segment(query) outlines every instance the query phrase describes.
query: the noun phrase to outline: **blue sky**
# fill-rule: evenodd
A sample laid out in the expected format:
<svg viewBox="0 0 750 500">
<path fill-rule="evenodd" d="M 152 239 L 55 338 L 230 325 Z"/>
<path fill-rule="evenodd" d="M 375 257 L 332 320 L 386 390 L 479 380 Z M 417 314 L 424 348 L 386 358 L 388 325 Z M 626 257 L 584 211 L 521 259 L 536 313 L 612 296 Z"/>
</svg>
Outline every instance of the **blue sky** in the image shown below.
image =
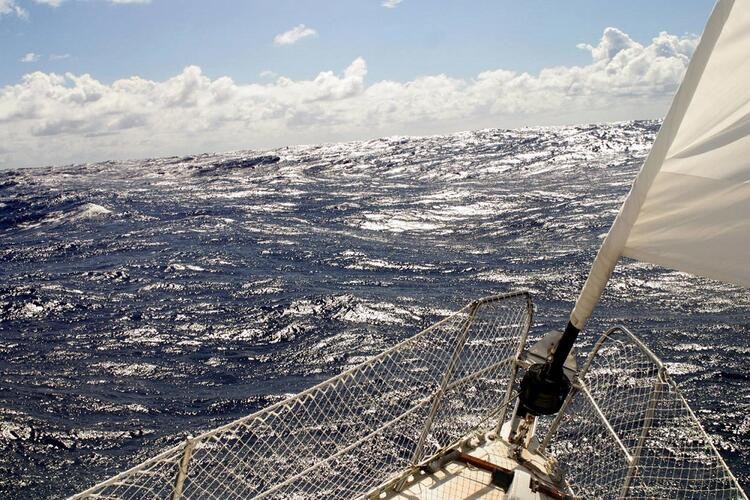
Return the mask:
<svg viewBox="0 0 750 500">
<path fill-rule="evenodd" d="M 360 55 L 368 61 L 370 79 L 408 80 L 420 75 L 444 73 L 467 78 L 489 68 L 505 68 L 521 71 L 537 71 L 546 66 L 585 63 L 587 54 L 575 50 L 576 43 L 596 41 L 606 26 L 615 26 L 638 40 L 647 40 L 664 30 L 673 34 L 700 33 L 713 4 L 710 0 L 683 0 L 676 2 L 646 0 L 612 1 L 466 1 L 404 0 L 394 8 L 384 8 L 379 0 L 300 1 L 153 0 L 149 3 L 118 4 L 100 0 L 67 0 L 55 8 L 29 1 L 17 0 L 18 5 L 29 12 L 27 20 L 8 15 L 0 19 L 0 85 L 14 83 L 31 70 L 88 73 L 105 82 L 134 75 L 159 81 L 177 73 L 189 64 L 199 65 L 209 77 L 229 75 L 239 82 L 257 81 L 265 69 L 294 78 L 312 77 L 322 70 L 343 67 Z M 301 23 L 318 31 L 318 36 L 290 47 L 274 46 L 273 36 Z M 37 63 L 20 63 L 20 59 L 29 52 L 42 55 Z M 71 56 L 66 60 L 49 61 L 50 54 Z"/>
<path fill-rule="evenodd" d="M 600 1 L 452 1 L 402 0 L 389 9 L 381 0 L 318 1 L 78 0 L 0 0 L 0 167 L 44 163 L 180 153 L 183 147 L 232 148 L 265 148 L 291 143 L 365 138 L 372 134 L 425 134 L 474 128 L 661 117 L 680 76 L 678 64 L 684 66 L 714 2 L 707 0 L 604 2 Z M 581 113 L 554 108 L 554 103 L 564 106 L 570 99 L 564 94 L 544 108 L 522 106 L 505 98 L 528 78 L 508 83 L 503 75 L 495 74 L 493 97 L 477 97 L 490 83 L 476 84 L 482 72 L 507 71 L 536 78 L 549 68 L 585 68 L 600 63 L 591 49 L 603 44 L 632 50 L 631 59 L 668 68 L 672 76 L 657 78 L 628 70 L 636 91 L 623 91 L 630 101 L 607 115 L 608 103 L 597 100 L 597 113 L 590 112 L 592 102 L 580 103 Z M 394 107 L 414 103 L 416 86 L 458 96 L 454 110 L 433 115 L 422 106 L 424 127 L 415 121 L 382 114 L 392 93 Z M 169 87 L 188 84 L 211 93 L 176 103 L 157 100 L 165 91 L 138 87 L 149 99 L 134 98 L 131 88 L 125 97 L 115 82 L 135 77 Z M 233 129 L 215 139 L 196 143 L 190 135 L 201 136 L 200 126 L 190 127 L 181 138 L 179 131 L 146 112 L 160 106 L 193 110 L 189 113 L 172 113 L 175 120 L 204 120 L 207 130 L 233 122 Z M 39 87 L 47 85 L 46 95 L 67 92 L 72 87 L 86 94 L 85 113 L 69 107 L 71 96 L 42 102 Z M 243 116 L 221 112 L 216 87 L 225 84 L 231 78 L 234 107 L 248 110 Z M 60 158 L 31 154 L 41 139 L 78 144 L 64 148 Z M 274 43 L 274 38 L 294 28 L 312 34 L 289 44 Z M 105 110 L 102 99 L 91 100 L 91 86 L 104 86 L 94 93 L 113 97 Z M 130 106 L 146 106 L 136 113 L 111 103 L 134 99 Z M 663 32 L 672 37 L 665 57 L 664 44 L 651 42 Z M 495 110 L 478 116 L 478 99 Z M 644 99 L 646 81 L 653 83 L 652 100 Z M 280 77 L 293 81 L 296 94 L 283 94 L 289 86 Z M 135 131 L 141 130 L 141 148 L 132 145 Z M 569 80 L 574 70 L 565 76 L 567 88 L 579 88 Z M 335 80 L 317 81 L 328 70 Z M 74 80 L 86 74 L 97 84 Z M 96 118 L 122 116 L 96 125 Z M 304 92 L 318 96 L 314 107 Z M 376 115 L 376 128 L 364 123 Z M 587 87 L 586 95 L 605 92 Z M 390 87 L 383 82 L 398 82 L 402 87 Z M 541 93 L 539 81 L 530 87 Z M 36 83 L 29 83 L 28 74 L 35 75 Z M 355 109 L 368 110 L 355 118 Z M 444 76 L 443 85 L 431 79 Z M 188 75 L 185 68 L 200 68 Z M 635 45 L 646 51 L 638 56 Z"/>
</svg>

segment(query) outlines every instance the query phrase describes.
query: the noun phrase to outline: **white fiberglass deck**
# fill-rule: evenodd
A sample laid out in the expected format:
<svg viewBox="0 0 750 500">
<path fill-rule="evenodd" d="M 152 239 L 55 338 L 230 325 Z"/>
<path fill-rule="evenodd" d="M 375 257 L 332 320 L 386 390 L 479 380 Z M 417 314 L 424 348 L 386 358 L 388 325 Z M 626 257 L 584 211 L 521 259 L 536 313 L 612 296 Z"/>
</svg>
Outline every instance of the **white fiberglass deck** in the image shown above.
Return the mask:
<svg viewBox="0 0 750 500">
<path fill-rule="evenodd" d="M 514 471 L 514 482 L 507 491 L 493 483 L 492 473 L 486 469 L 469 464 L 462 460 L 450 460 L 436 472 L 420 471 L 411 476 L 410 480 L 406 481 L 399 492 L 392 492 L 376 497 L 389 500 L 446 499 L 477 499 L 498 500 L 508 498 L 522 498 L 528 500 L 543 500 L 553 498 L 539 491 L 531 491 L 530 482 L 532 477 L 556 486 L 554 478 L 548 474 L 551 464 L 542 456 L 523 450 L 521 455 L 524 465 L 520 465 L 516 460 L 510 457 L 509 448 L 506 442 L 500 439 L 494 439 L 466 453 L 503 469 Z"/>
</svg>

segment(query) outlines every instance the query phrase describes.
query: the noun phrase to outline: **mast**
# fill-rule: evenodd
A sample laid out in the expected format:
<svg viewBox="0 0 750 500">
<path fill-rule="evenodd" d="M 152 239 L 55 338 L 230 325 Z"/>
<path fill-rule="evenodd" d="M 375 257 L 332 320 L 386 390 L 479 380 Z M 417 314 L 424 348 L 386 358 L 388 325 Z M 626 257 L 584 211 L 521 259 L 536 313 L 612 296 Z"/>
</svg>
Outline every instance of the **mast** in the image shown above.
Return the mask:
<svg viewBox="0 0 750 500">
<path fill-rule="evenodd" d="M 563 373 L 563 366 L 579 333 L 585 326 L 600 298 L 617 262 L 622 255 L 632 229 L 638 217 L 647 195 L 669 152 L 697 89 L 709 60 L 736 0 L 719 0 L 712 11 L 703 34 L 648 156 L 634 182 L 628 195 L 596 256 L 589 274 L 572 311 L 567 325 L 550 362 L 534 371 L 529 370 L 522 383 L 521 404 L 532 413 L 557 412 L 561 406 L 546 406 L 541 401 L 548 403 L 554 398 L 561 405 L 570 385 Z M 554 392 L 558 392 L 557 397 L 552 397 Z M 527 391 L 523 390 L 525 381 Z"/>
</svg>

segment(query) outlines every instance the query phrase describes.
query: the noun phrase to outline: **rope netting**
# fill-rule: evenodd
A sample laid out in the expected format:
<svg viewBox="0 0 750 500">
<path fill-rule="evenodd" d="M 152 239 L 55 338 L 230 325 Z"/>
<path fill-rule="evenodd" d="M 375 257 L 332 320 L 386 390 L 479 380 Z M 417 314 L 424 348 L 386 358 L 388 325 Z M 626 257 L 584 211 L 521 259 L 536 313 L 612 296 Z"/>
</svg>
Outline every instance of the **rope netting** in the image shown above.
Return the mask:
<svg viewBox="0 0 750 500">
<path fill-rule="evenodd" d="M 549 451 L 561 465 L 572 493 L 583 498 L 672 498 L 691 499 L 747 498 L 660 361 L 634 336 L 624 327 L 616 327 L 604 334 L 594 348 L 580 373 L 577 389 L 551 426 L 542 443 L 543 450 L 550 441 Z"/>
<path fill-rule="evenodd" d="M 375 357 L 315 387 L 257 413 L 202 434 L 84 492 L 73 498 L 190 498 L 213 499 L 250 498 L 341 498 L 362 495 L 396 478 L 399 474 L 471 433 L 490 431 L 504 418 L 517 368 L 517 360 L 531 324 L 532 306 L 527 293 L 516 293 L 477 300 L 453 315 Z"/>
</svg>

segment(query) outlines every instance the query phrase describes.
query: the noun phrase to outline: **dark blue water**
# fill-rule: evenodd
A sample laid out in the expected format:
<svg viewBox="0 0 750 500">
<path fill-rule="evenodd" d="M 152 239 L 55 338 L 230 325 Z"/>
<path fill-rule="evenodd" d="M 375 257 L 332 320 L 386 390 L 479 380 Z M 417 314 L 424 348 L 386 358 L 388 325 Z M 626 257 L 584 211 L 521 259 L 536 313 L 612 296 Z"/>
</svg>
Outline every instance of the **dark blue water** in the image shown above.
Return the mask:
<svg viewBox="0 0 750 500">
<path fill-rule="evenodd" d="M 130 466 L 189 434 L 225 423 L 318 382 L 408 336 L 474 298 L 493 293 L 529 288 L 537 304 L 536 331 L 563 326 L 593 256 L 657 131 L 657 122 L 635 122 L 597 126 L 483 131 L 442 136 L 286 148 L 260 154 L 248 152 L 0 172 L 0 497 L 57 497 L 74 492 Z M 583 342 L 588 345 L 605 325 L 626 322 L 668 363 L 706 429 L 746 488 L 750 485 L 749 309 L 746 290 L 627 260 L 617 270 Z"/>
</svg>

